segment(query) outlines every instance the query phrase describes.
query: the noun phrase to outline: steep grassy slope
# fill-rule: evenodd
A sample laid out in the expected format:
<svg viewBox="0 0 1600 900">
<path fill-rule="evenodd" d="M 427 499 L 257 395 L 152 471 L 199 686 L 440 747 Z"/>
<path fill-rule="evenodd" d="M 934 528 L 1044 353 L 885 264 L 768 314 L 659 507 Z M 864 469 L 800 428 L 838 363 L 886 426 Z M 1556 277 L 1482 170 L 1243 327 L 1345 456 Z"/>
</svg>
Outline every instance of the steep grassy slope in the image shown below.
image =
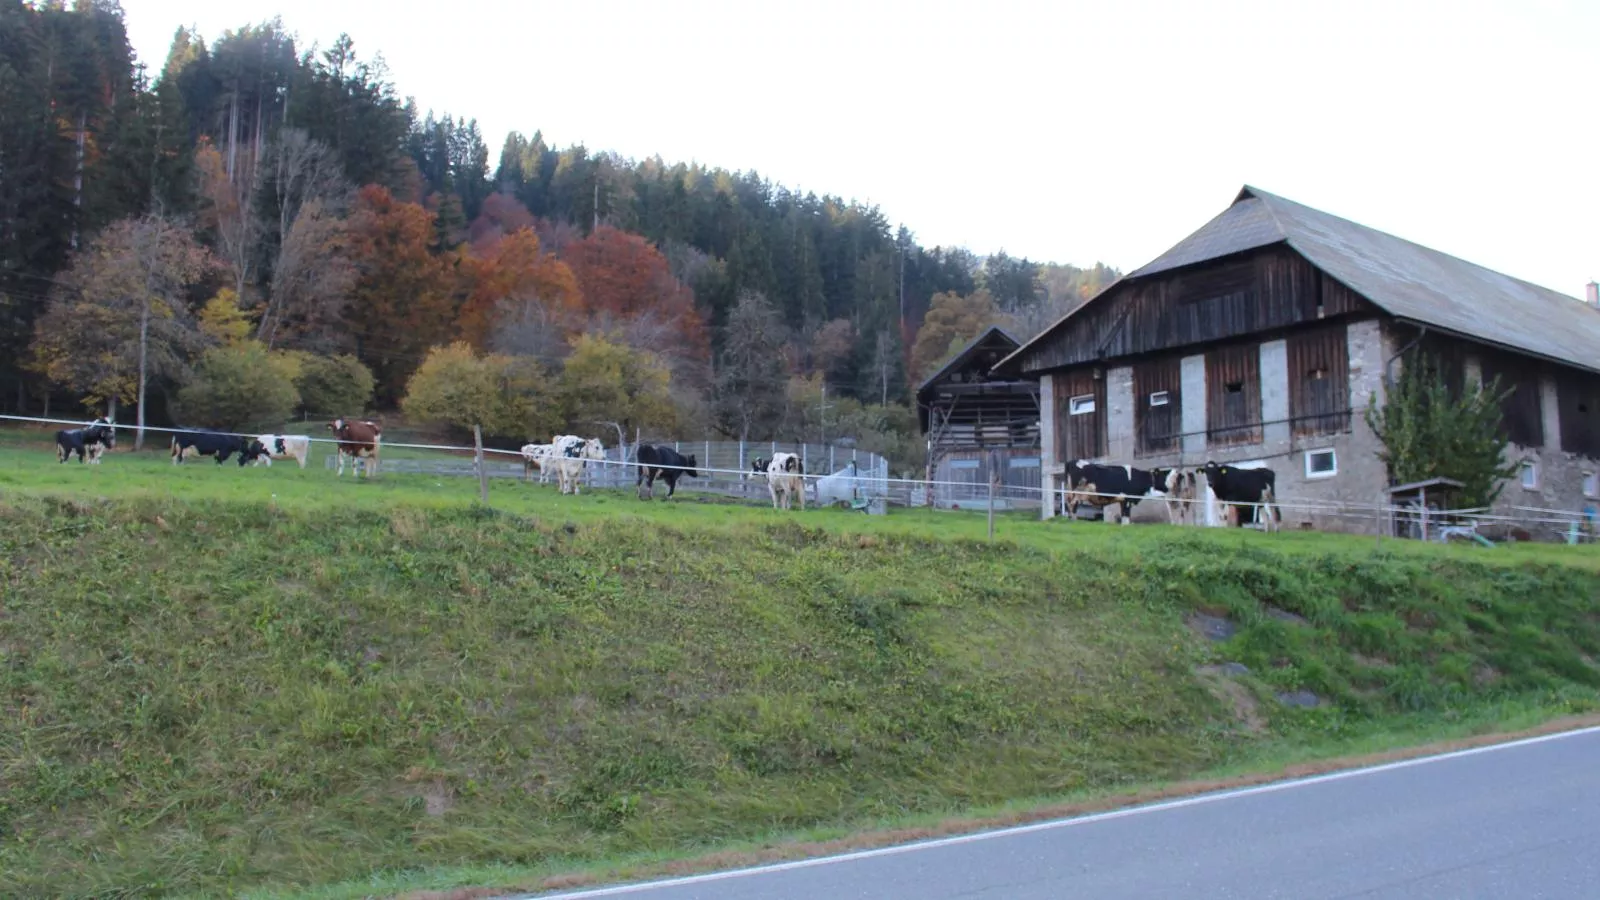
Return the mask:
<svg viewBox="0 0 1600 900">
<path fill-rule="evenodd" d="M 559 498 L 552 489 L 498 487 L 496 514 L 465 506 L 460 486 L 394 478 L 358 485 L 322 473 L 164 468 L 166 464 L 114 456 L 97 470 L 59 467 L 13 449 L 0 458 L 0 896 L 146 894 L 324 882 L 390 869 L 691 849 L 778 830 L 847 823 L 1184 776 L 1234 762 L 1263 741 L 1350 731 L 1403 714 L 1468 710 L 1508 697 L 1590 709 L 1600 680 L 1600 578 L 1589 550 L 1568 555 L 1576 565 L 1412 547 L 1376 554 L 1370 542 L 1137 528 L 1008 522 L 998 544 L 939 535 L 970 520 L 652 504 L 616 497 Z M 1239 633 L 1217 644 L 1187 624 L 1197 610 L 1231 619 Z M 1196 670 L 1219 661 L 1243 662 L 1252 673 L 1231 683 Z M 1294 710 L 1273 697 L 1291 689 L 1316 692 L 1325 705 Z"/>
</svg>

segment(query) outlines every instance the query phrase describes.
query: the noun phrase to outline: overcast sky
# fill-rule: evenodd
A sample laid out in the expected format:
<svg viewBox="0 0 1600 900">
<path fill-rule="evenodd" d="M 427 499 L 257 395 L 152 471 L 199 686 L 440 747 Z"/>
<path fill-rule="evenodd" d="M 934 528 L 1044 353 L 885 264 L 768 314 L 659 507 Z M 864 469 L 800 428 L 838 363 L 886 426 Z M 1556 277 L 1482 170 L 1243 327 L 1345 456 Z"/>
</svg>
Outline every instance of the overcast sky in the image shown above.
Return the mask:
<svg viewBox="0 0 1600 900">
<path fill-rule="evenodd" d="M 1314 3 L 1295 0 L 1101 0 L 1097 2 L 766 2 L 535 2 L 360 0 L 122 0 L 137 56 L 158 71 L 178 24 L 196 25 L 208 42 L 230 28 L 279 16 L 304 47 L 349 32 L 361 57 L 383 54 L 399 91 L 426 109 L 477 118 L 495 160 L 506 132 L 542 130 L 548 142 L 754 171 L 784 185 L 871 202 L 927 245 L 955 245 L 1082 265 L 1103 261 L 1126 271 L 1150 260 L 1224 208 L 1246 183 L 1577 297 L 1600 270 L 1600 3 L 1593 0 L 1346 0 Z"/>
</svg>

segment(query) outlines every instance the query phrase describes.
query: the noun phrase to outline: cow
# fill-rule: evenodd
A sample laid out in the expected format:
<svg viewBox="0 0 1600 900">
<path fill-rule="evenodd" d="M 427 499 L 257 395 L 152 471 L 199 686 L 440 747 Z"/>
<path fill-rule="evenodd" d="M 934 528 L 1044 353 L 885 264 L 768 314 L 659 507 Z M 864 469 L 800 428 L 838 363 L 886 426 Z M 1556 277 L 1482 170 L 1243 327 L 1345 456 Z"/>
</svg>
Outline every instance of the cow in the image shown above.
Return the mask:
<svg viewBox="0 0 1600 900">
<path fill-rule="evenodd" d="M 1151 470 L 1156 490 L 1165 496 L 1170 524 L 1178 525 L 1194 522 L 1194 504 L 1197 494 L 1197 477 L 1194 472 L 1176 468 L 1156 468 Z"/>
<path fill-rule="evenodd" d="M 539 470 L 541 483 L 548 483 L 548 462 L 554 457 L 553 444 L 542 444 L 528 443 L 521 447 L 520 452 L 523 462 L 523 481 L 530 480 L 531 473 L 535 470 Z"/>
<path fill-rule="evenodd" d="M 1240 506 L 1251 506 L 1252 519 L 1262 521 L 1265 531 L 1276 532 L 1281 524 L 1281 509 L 1277 505 L 1275 493 L 1275 472 L 1267 468 L 1245 468 L 1208 461 L 1202 470 L 1206 477 L 1207 483 L 1219 502 L 1225 505 L 1230 525 L 1240 525 Z M 1263 515 L 1254 515 L 1259 510 Z"/>
<path fill-rule="evenodd" d="M 780 498 L 782 509 L 792 509 L 792 499 L 798 495 L 801 511 L 805 509 L 805 489 L 803 463 L 797 454 L 785 452 L 775 453 L 768 465 L 767 474 L 770 495 L 775 509 L 780 508 Z"/>
<path fill-rule="evenodd" d="M 337 437 L 337 476 L 342 476 L 347 455 L 350 459 L 352 474 L 356 477 L 364 476 L 369 477 L 376 471 L 381 440 L 381 425 L 365 420 L 352 421 L 341 417 L 326 426 Z"/>
<path fill-rule="evenodd" d="M 303 470 L 306 466 L 309 458 L 310 437 L 303 435 L 287 435 L 268 434 L 257 437 L 240 460 L 241 466 L 248 462 L 270 467 L 274 459 L 295 459 Z"/>
<path fill-rule="evenodd" d="M 86 426 L 76 429 L 56 431 L 58 463 L 64 463 L 75 453 L 81 464 L 99 464 L 103 450 L 115 447 L 115 429 L 112 422 L 101 416 Z"/>
<path fill-rule="evenodd" d="M 1086 502 L 1103 510 L 1114 503 L 1118 505 L 1122 524 L 1129 524 L 1132 509 L 1140 500 L 1159 492 L 1152 472 L 1125 465 L 1104 465 L 1091 463 L 1085 460 L 1075 460 L 1065 466 L 1067 489 L 1065 501 L 1070 518 L 1077 519 L 1077 506 Z"/>
<path fill-rule="evenodd" d="M 637 459 L 639 465 L 636 485 L 639 499 L 653 499 L 653 484 L 658 477 L 664 480 L 668 487 L 667 499 L 671 499 L 675 492 L 676 484 L 681 477 L 699 478 L 696 456 L 692 454 L 684 456 L 671 447 L 643 444 L 638 448 Z"/>
<path fill-rule="evenodd" d="M 561 494 L 579 494 L 581 477 L 588 460 L 605 461 L 604 445 L 597 439 L 573 439 L 557 444 L 557 453 L 553 460 L 556 470 Z"/>
<path fill-rule="evenodd" d="M 171 464 L 178 465 L 190 456 L 213 456 L 219 466 L 236 453 L 240 454 L 239 464 L 244 466 L 255 440 L 249 437 L 206 429 L 175 432 L 170 443 Z"/>
</svg>

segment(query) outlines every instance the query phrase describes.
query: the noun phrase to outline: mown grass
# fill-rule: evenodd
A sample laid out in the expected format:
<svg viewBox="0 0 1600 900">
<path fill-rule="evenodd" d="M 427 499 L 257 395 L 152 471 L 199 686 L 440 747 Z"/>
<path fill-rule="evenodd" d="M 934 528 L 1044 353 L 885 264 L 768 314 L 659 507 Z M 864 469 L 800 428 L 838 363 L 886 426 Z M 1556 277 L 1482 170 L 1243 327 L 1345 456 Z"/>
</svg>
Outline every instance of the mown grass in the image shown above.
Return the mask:
<svg viewBox="0 0 1600 900">
<path fill-rule="evenodd" d="M 1445 548 L 1329 536 L 1044 523 L 1006 516 L 992 545 L 981 517 L 898 510 L 881 519 L 838 511 L 778 512 L 711 502 L 643 503 L 623 493 L 560 497 L 553 488 L 497 482 L 487 511 L 468 482 L 388 476 L 363 484 L 311 467 L 170 466 L 160 455 L 111 454 L 102 466 L 57 465 L 36 435 L 0 441 L 0 896 L 99 896 L 280 890 L 431 867 L 521 872 L 579 861 L 683 853 L 778 833 L 837 829 L 1175 779 L 1365 735 L 1518 709 L 1592 709 L 1600 686 L 1600 567 L 1587 547 Z M 1209 644 L 1185 624 L 1199 610 L 1227 616 L 1241 627 L 1229 642 Z M 1243 700 L 1196 667 L 1227 659 L 1248 665 Z M 1310 689 L 1328 702 L 1314 710 L 1284 707 L 1273 692 Z M 1255 706 L 1259 729 L 1244 727 L 1242 706 Z"/>
</svg>

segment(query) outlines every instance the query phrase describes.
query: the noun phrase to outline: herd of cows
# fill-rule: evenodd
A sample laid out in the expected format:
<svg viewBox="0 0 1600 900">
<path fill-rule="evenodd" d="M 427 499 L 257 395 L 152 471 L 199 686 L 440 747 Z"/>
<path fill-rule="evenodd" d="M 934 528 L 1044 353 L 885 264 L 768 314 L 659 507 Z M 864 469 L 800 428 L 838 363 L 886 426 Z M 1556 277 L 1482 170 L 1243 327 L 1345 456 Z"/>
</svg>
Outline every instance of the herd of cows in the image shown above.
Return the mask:
<svg viewBox="0 0 1600 900">
<path fill-rule="evenodd" d="M 1259 519 L 1265 530 L 1276 531 L 1281 523 L 1281 508 L 1277 505 L 1275 473 L 1269 468 L 1247 468 L 1210 462 L 1196 469 L 1168 468 L 1140 469 L 1124 465 L 1105 465 L 1078 459 L 1065 465 L 1064 509 L 1074 520 L 1082 503 L 1105 509 L 1116 504 L 1123 524 L 1127 524 L 1133 507 L 1143 499 L 1164 499 L 1172 524 L 1193 524 L 1200 475 L 1226 510 L 1231 526 Z M 303 470 L 309 457 L 309 436 L 268 434 L 251 437 L 194 428 L 173 433 L 170 448 L 173 465 L 193 456 L 213 456 L 219 465 L 237 453 L 240 467 L 250 463 L 270 465 L 274 459 L 294 459 Z M 520 451 L 525 482 L 537 470 L 543 484 L 554 471 L 562 494 L 577 494 L 587 463 L 605 461 L 605 449 L 599 439 L 560 434 L 546 444 L 525 444 Z M 696 456 L 681 454 L 672 447 L 644 444 L 638 448 L 636 491 L 640 499 L 653 499 L 656 480 L 665 482 L 670 500 L 681 477 L 700 478 Z M 342 476 L 348 457 L 354 475 L 370 477 L 376 470 L 382 427 L 373 421 L 337 419 L 327 425 L 337 443 L 337 474 Z M 800 456 L 782 452 L 752 461 L 751 476 L 765 477 L 774 508 L 791 509 L 795 498 L 805 510 L 805 470 Z M 75 454 L 81 463 L 98 464 L 104 451 L 115 446 L 115 427 L 102 417 L 89 425 L 56 433 L 58 461 L 65 462 Z"/>
<path fill-rule="evenodd" d="M 1193 524 L 1199 493 L 1199 476 L 1204 475 L 1208 486 L 1227 512 L 1230 525 L 1235 526 L 1259 519 L 1265 531 L 1278 531 L 1282 516 L 1276 497 L 1276 474 L 1270 468 L 1247 468 L 1210 462 L 1196 469 L 1168 468 L 1140 469 L 1124 465 L 1105 465 L 1077 459 L 1064 466 L 1065 487 L 1063 504 L 1068 515 L 1076 520 L 1078 505 L 1085 503 L 1104 509 L 1116 503 L 1122 524 L 1128 524 L 1133 506 L 1144 499 L 1164 499 L 1171 524 Z"/>
</svg>

